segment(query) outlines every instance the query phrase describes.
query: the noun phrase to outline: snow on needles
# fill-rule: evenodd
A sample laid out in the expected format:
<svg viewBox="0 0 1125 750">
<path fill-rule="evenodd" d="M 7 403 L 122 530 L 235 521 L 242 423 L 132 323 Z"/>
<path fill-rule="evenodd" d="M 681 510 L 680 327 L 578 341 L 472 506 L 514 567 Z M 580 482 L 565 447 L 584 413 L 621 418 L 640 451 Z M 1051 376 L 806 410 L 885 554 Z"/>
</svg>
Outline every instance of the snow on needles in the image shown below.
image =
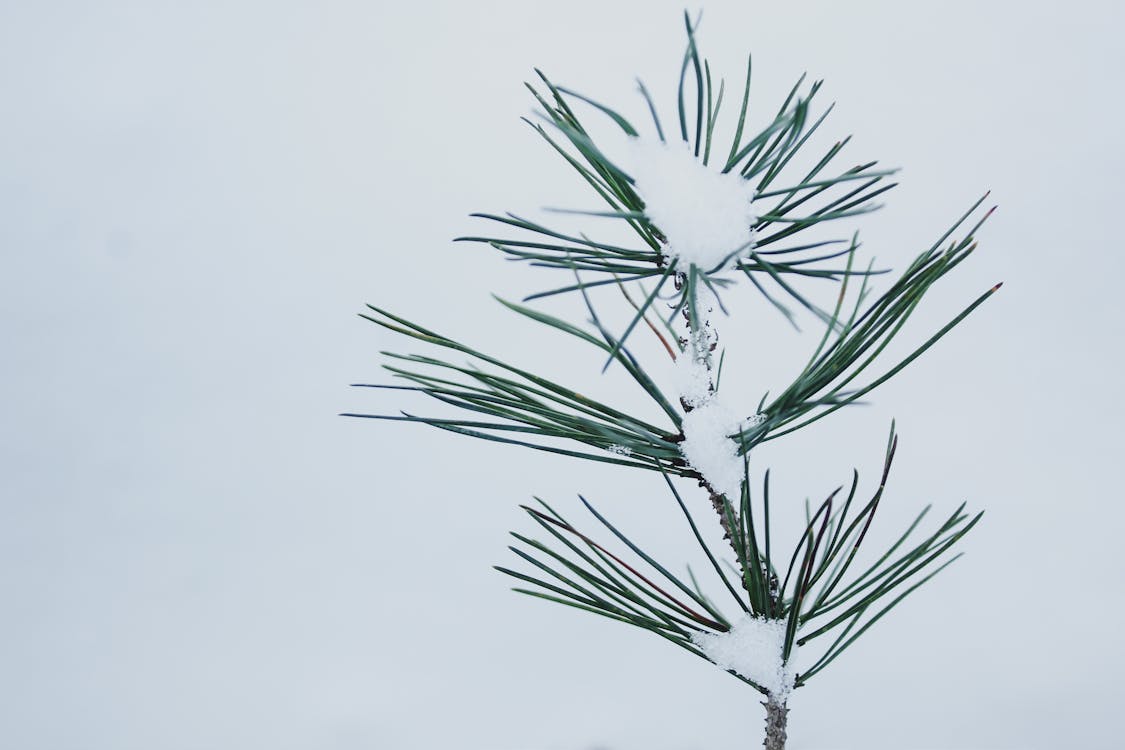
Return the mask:
<svg viewBox="0 0 1125 750">
<path fill-rule="evenodd" d="M 710 321 L 710 315 L 718 304 L 709 291 L 699 288 L 695 305 L 699 319 L 695 331 L 689 332 L 685 351 L 678 357 L 673 370 L 673 379 L 686 410 L 681 426 L 684 438 L 679 447 L 688 464 L 698 472 L 713 491 L 723 494 L 737 507 L 742 495 L 741 488 L 745 477 L 744 460 L 738 451 L 739 446 L 732 437 L 738 435 L 751 421 L 740 417 L 720 401 L 711 377 L 712 348 L 717 345 L 717 335 Z"/>
<path fill-rule="evenodd" d="M 707 326 L 701 331 L 687 333 L 687 346 L 682 356 L 677 357 L 672 370 L 673 383 L 681 400 L 688 406 L 693 408 L 702 404 L 714 397 L 713 384 L 707 362 L 711 347 L 718 343 L 712 326 Z M 701 304 L 700 309 L 705 310 Z"/>
<path fill-rule="evenodd" d="M 761 618 L 745 613 L 740 619 L 733 623 L 730 630 L 724 633 L 693 633 L 692 640 L 710 660 L 723 669 L 731 670 L 763 687 L 775 701 L 783 704 L 793 688 L 796 675 L 793 666 L 797 651 L 794 643 L 788 662 L 782 659 L 787 622 L 783 620 Z"/>
<path fill-rule="evenodd" d="M 752 204 L 754 188 L 736 172 L 724 174 L 703 164 L 683 141 L 664 142 L 643 138 L 630 138 L 624 165 L 645 205 L 644 213 L 667 239 L 666 255 L 677 260 L 677 272 L 686 273 L 690 263 L 709 275 L 728 269 L 753 246 L 756 217 Z M 709 317 L 718 305 L 708 289 L 696 285 L 693 316 L 682 351 L 671 373 L 685 411 L 682 424 L 681 454 L 712 491 L 723 494 L 737 507 L 742 495 L 745 465 L 735 438 L 754 420 L 742 418 L 719 400 L 712 376 L 713 352 L 719 340 Z M 761 686 L 775 700 L 784 703 L 794 685 L 795 673 L 789 662 L 782 660 L 787 623 L 745 614 L 726 633 L 693 633 L 692 640 L 718 667 L 731 670 Z"/>
<path fill-rule="evenodd" d="M 724 174 L 703 164 L 683 141 L 664 142 L 643 138 L 630 138 L 624 165 L 635 181 L 635 188 L 645 204 L 645 215 L 666 235 L 668 256 L 678 261 L 677 268 L 683 274 L 691 263 L 710 274 L 732 266 L 738 256 L 753 246 L 755 214 L 752 207 L 753 187 L 737 173 Z M 680 449 L 688 463 L 701 474 L 709 486 L 738 504 L 744 472 L 737 444 L 729 437 L 741 432 L 745 421 L 719 403 L 712 387 L 710 351 L 716 341 L 707 316 L 716 303 L 708 292 L 699 287 L 695 304 L 700 318 L 689 335 L 689 349 L 679 358 L 674 374 L 679 393 L 688 410 L 683 421 L 684 440 Z"/>
<path fill-rule="evenodd" d="M 752 206 L 754 189 L 738 172 L 724 174 L 703 164 L 682 140 L 668 143 L 642 138 L 630 138 L 624 165 L 645 205 L 644 213 L 667 239 L 667 256 L 677 260 L 677 272 L 686 273 L 690 263 L 709 274 L 728 269 L 753 246 L 756 216 Z M 737 507 L 742 495 L 745 465 L 735 438 L 754 420 L 741 418 L 719 400 L 712 376 L 712 353 L 719 340 L 709 317 L 718 305 L 708 289 L 696 285 L 692 325 L 686 335 L 685 350 L 678 356 L 672 375 L 685 411 L 682 424 L 681 454 L 712 491 L 723 494 Z M 775 700 L 784 703 L 794 685 L 795 673 L 791 666 L 795 648 L 788 663 L 782 659 L 787 623 L 745 614 L 726 633 L 693 633 L 692 640 L 711 661 L 760 685 Z"/>
<path fill-rule="evenodd" d="M 644 214 L 664 235 L 668 243 L 668 255 L 679 260 L 678 269 L 686 273 L 689 262 L 709 273 L 729 267 L 737 257 L 753 245 L 756 216 L 751 205 L 755 189 L 737 172 L 723 173 L 704 164 L 694 156 L 687 143 L 677 140 L 668 143 L 646 138 L 630 138 L 625 168 L 634 180 L 636 190 L 645 204 Z"/>
<path fill-rule="evenodd" d="M 716 398 L 712 397 L 685 414 L 682 421 L 684 439 L 679 448 L 689 464 L 702 475 L 712 490 L 726 496 L 734 506 L 738 507 L 742 494 L 741 487 L 745 475 L 743 458 L 738 454 L 738 444 L 729 436 L 740 432 L 745 422 L 725 406 Z"/>
</svg>

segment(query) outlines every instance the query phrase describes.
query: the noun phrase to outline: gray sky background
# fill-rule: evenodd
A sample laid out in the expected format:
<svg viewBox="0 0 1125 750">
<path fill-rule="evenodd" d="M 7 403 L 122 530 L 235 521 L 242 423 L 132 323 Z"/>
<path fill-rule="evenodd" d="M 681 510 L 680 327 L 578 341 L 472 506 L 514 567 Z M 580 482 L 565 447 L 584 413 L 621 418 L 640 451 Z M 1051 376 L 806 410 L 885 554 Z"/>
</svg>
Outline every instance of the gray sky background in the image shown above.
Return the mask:
<svg viewBox="0 0 1125 750">
<path fill-rule="evenodd" d="M 515 506 L 536 493 L 576 516 L 577 491 L 667 555 L 686 541 L 660 480 L 411 427 L 337 418 L 338 411 L 392 411 L 405 401 L 346 385 L 380 380 L 378 349 L 411 347 L 354 316 L 368 300 L 528 364 L 552 369 L 611 396 L 621 382 L 500 309 L 487 293 L 517 298 L 557 279 L 449 239 L 483 229 L 467 213 L 592 204 L 570 172 L 517 119 L 532 107 L 521 85 L 538 65 L 559 81 L 639 113 L 632 77 L 643 75 L 669 118 L 682 43 L 679 2 L 5 3 L 0 6 L 0 332 L 4 413 L 0 443 L 0 746 L 30 750 L 362 749 L 391 750 L 686 750 L 757 746 L 761 716 L 756 694 L 711 666 L 638 631 L 511 594 L 490 565 L 507 561 L 506 529 L 529 529 Z M 792 513 L 846 479 L 853 464 L 873 480 L 891 417 L 903 433 L 885 512 L 871 532 L 884 542 L 923 503 L 988 509 L 962 559 L 875 628 L 792 700 L 792 748 L 1118 748 L 1123 583 L 1120 474 L 1122 298 L 1119 238 L 1123 60 L 1119 3 L 709 2 L 700 43 L 736 92 L 746 50 L 755 53 L 754 125 L 760 126 L 802 70 L 827 79 L 823 99 L 840 103 L 825 125 L 826 139 L 856 133 L 845 161 L 872 158 L 905 168 L 884 212 L 861 221 L 866 252 L 901 268 L 987 188 L 1001 208 L 981 234 L 982 249 L 938 290 L 903 335 L 919 340 L 998 280 L 1002 291 L 937 348 L 859 407 L 755 456 L 755 468 L 771 465 Z M 797 335 L 742 288 L 739 369 L 750 402 L 790 372 L 814 337 Z"/>
</svg>

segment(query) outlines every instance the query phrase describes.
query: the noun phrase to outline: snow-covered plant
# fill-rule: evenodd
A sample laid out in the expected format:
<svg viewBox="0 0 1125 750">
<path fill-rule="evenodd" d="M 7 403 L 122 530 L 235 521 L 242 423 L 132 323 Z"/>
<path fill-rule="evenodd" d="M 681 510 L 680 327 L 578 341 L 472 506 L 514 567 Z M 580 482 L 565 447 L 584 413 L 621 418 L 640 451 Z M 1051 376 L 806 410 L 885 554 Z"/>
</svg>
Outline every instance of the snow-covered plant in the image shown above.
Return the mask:
<svg viewBox="0 0 1125 750">
<path fill-rule="evenodd" d="M 577 173 L 609 208 L 581 213 L 623 221 L 636 240 L 627 244 L 559 230 L 513 215 L 479 214 L 504 234 L 463 238 L 569 277 L 564 285 L 531 295 L 523 301 L 573 293 L 589 317 L 574 323 L 528 306 L 500 300 L 512 312 L 581 341 L 626 373 L 653 406 L 652 414 L 633 414 L 581 394 L 542 371 L 523 369 L 375 306 L 363 316 L 380 326 L 456 356 L 391 354 L 386 369 L 409 384 L 370 386 L 415 391 L 469 414 L 437 416 L 350 414 L 365 417 L 423 423 L 457 433 L 661 474 L 685 521 L 691 544 L 699 546 L 730 606 L 721 609 L 694 579 L 672 573 L 683 564 L 656 560 L 582 497 L 582 503 L 615 542 L 600 542 L 545 503 L 523 509 L 545 537 L 513 533 L 522 568 L 497 568 L 520 582 L 517 591 L 639 627 L 719 666 L 765 696 L 767 748 L 784 747 L 789 697 L 831 663 L 894 606 L 956 558 L 946 553 L 980 520 L 959 507 L 929 531 L 920 532 L 926 509 L 891 543 L 853 568 L 881 500 L 898 441 L 892 424 L 877 489 L 861 495 L 859 472 L 807 514 L 803 532 L 787 545 L 771 537 L 770 517 L 791 509 L 771 504 L 768 469 L 751 482 L 750 458 L 756 446 L 802 429 L 871 392 L 923 353 L 1000 287 L 991 289 L 901 358 L 885 362 L 884 351 L 932 286 L 971 254 L 983 216 L 958 238 L 984 197 L 877 295 L 873 266 L 856 267 L 857 239 L 824 239 L 811 231 L 876 209 L 875 198 L 893 187 L 872 161 L 837 172 L 832 166 L 847 138 L 797 172 L 794 160 L 828 113 L 812 118 L 810 105 L 821 84 L 798 82 L 770 122 L 749 136 L 750 63 L 730 148 L 720 149 L 713 136 L 725 93 L 698 52 L 693 24 L 685 14 L 688 41 L 680 72 L 676 120 L 665 124 L 643 83 L 639 88 L 653 123 L 644 135 L 616 110 L 551 82 L 539 72 L 542 88 L 527 86 L 543 111 L 532 127 Z M 725 403 L 719 386 L 723 356 L 719 328 L 727 323 L 722 298 L 742 278 L 792 322 L 794 302 L 824 326 L 808 361 L 776 396 L 763 396 L 754 416 L 740 414 Z M 721 544 L 707 539 L 696 503 L 682 496 L 676 477 L 697 481 L 724 534 Z M 661 374 L 626 347 L 635 331 L 648 329 L 672 361 Z M 595 287 L 616 291 L 631 310 L 616 329 L 594 306 Z M 586 106 L 624 135 L 597 143 L 575 112 Z M 798 287 L 813 280 L 837 285 L 831 310 L 820 309 Z"/>
</svg>

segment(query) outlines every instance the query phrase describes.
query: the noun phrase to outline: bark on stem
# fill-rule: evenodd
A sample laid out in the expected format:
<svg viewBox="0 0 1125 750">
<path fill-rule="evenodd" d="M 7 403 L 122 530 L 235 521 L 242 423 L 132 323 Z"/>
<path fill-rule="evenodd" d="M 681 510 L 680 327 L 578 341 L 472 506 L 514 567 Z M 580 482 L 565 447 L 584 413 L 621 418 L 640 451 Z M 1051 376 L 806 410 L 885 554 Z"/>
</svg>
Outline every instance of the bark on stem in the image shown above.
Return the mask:
<svg viewBox="0 0 1125 750">
<path fill-rule="evenodd" d="M 719 521 L 724 533 L 723 539 L 729 542 L 737 557 L 738 551 L 732 534 L 732 530 L 725 510 L 724 495 L 715 491 L 704 483 L 704 486 L 710 494 L 710 499 L 713 507 L 719 517 Z M 732 507 L 732 513 L 737 524 L 737 517 Z"/>
<path fill-rule="evenodd" d="M 771 695 L 762 705 L 766 707 L 766 721 L 765 738 L 763 744 L 766 750 L 784 750 L 787 737 L 786 727 L 788 710 L 784 702 L 778 704 Z"/>
</svg>

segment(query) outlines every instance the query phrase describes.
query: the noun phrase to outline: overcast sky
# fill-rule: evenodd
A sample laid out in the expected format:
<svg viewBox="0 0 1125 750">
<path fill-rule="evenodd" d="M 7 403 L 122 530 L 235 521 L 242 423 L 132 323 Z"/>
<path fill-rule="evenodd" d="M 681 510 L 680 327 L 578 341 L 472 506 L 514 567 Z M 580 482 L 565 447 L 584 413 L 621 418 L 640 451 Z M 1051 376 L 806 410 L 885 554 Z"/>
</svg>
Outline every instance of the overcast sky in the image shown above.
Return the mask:
<svg viewBox="0 0 1125 750">
<path fill-rule="evenodd" d="M 585 382 L 612 400 L 623 381 L 501 309 L 488 294 L 517 298 L 557 281 L 551 272 L 504 262 L 489 248 L 451 244 L 451 237 L 483 230 L 469 212 L 595 206 L 573 175 L 519 119 L 533 108 L 523 84 L 539 66 L 560 82 L 642 114 L 633 81 L 643 75 L 668 118 L 683 44 L 680 3 L 658 2 L 48 2 L 0 4 L 0 394 L 0 746 L 30 750 L 329 750 L 696 750 L 758 746 L 762 714 L 757 694 L 703 661 L 628 627 L 515 595 L 490 565 L 509 562 L 506 531 L 530 529 L 516 506 L 537 494 L 576 516 L 578 491 L 668 556 L 689 542 L 659 479 L 414 427 L 340 418 L 339 411 L 392 412 L 425 404 L 347 385 L 381 381 L 379 349 L 419 350 L 355 316 L 370 301 L 540 369 Z M 1120 3 L 708 2 L 699 39 L 732 94 L 754 52 L 753 126 L 762 127 L 801 72 L 825 79 L 826 141 L 855 133 L 846 158 L 903 167 L 884 210 L 843 229 L 862 228 L 866 253 L 901 268 L 987 189 L 1000 208 L 980 235 L 981 250 L 943 283 L 902 334 L 918 342 L 996 281 L 1006 286 L 939 346 L 860 406 L 754 456 L 754 471 L 770 465 L 793 518 L 858 469 L 873 481 L 892 416 L 903 436 L 884 511 L 871 533 L 886 543 L 922 504 L 987 510 L 960 561 L 901 606 L 791 700 L 791 748 L 1118 748 L 1122 628 L 1121 481 L 1122 252 L 1119 245 L 1125 57 Z M 798 335 L 744 286 L 733 294 L 745 344 L 737 372 L 748 403 L 779 384 L 816 342 L 811 319 Z"/>
</svg>

